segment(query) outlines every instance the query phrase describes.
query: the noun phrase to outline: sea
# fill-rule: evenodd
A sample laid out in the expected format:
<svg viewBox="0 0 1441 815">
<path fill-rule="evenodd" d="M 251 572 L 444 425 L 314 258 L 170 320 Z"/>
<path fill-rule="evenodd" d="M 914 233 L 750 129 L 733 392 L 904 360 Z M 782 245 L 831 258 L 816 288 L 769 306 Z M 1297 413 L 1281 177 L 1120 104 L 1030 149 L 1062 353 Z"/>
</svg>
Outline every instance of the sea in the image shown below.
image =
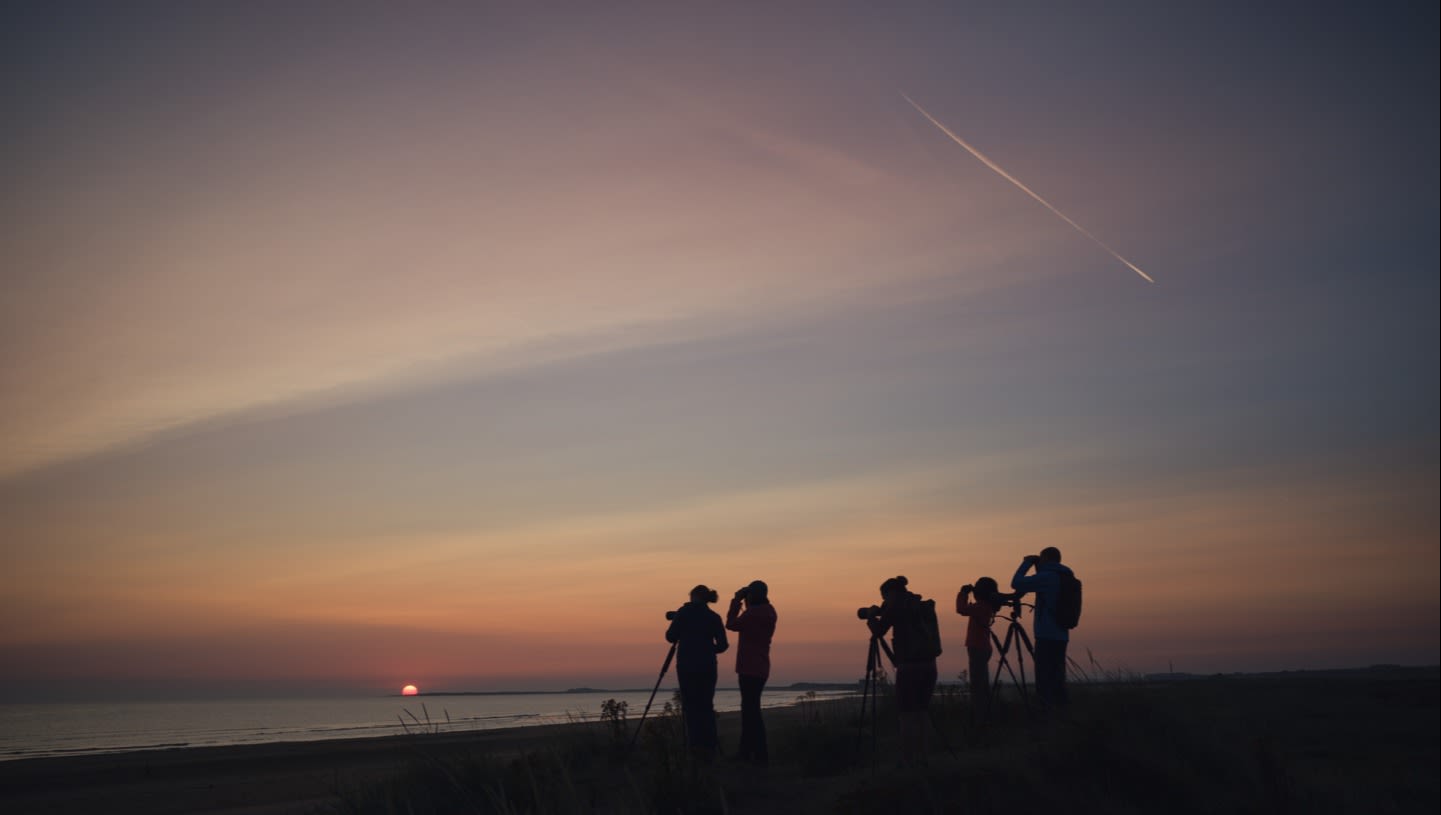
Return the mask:
<svg viewBox="0 0 1441 815">
<path fill-rule="evenodd" d="M 647 690 L 593 690 L 539 693 L 440 694 L 413 696 L 372 696 L 158 700 L 106 702 L 0 703 L 0 761 L 56 756 L 282 742 L 303 742 L 437 732 L 457 732 L 599 720 L 603 703 L 610 699 L 626 703 L 628 721 L 638 722 L 653 692 Z M 802 691 L 781 689 L 765 693 L 763 707 L 794 705 Z M 716 690 L 715 703 L 719 711 L 740 710 L 738 689 Z M 649 715 L 656 716 L 673 696 L 673 689 L 662 688 L 655 696 Z M 815 693 L 820 699 L 847 693 L 834 690 Z"/>
</svg>

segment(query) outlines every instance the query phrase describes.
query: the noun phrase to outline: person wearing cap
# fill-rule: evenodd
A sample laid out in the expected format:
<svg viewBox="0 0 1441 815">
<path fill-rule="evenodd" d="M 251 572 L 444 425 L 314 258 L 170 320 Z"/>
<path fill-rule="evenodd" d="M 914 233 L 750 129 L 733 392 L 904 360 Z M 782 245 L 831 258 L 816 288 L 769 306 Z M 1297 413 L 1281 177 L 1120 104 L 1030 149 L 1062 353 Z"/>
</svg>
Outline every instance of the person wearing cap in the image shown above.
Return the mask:
<svg viewBox="0 0 1441 815">
<path fill-rule="evenodd" d="M 768 587 L 763 581 L 757 580 L 735 592 L 727 613 L 725 627 L 738 633 L 738 646 L 735 665 L 741 696 L 742 711 L 740 744 L 737 757 L 760 766 L 768 765 L 766 733 L 761 715 L 761 696 L 770 672 L 770 647 L 777 623 L 777 613 L 768 598 Z"/>
<path fill-rule="evenodd" d="M 667 641 L 676 644 L 676 672 L 679 683 L 688 744 L 699 759 L 708 761 L 713 758 L 718 741 L 714 708 L 714 697 L 718 672 L 716 655 L 728 649 L 729 643 L 722 620 L 708 605 L 718 599 L 715 591 L 702 584 L 691 589 L 689 602 L 676 611 L 665 635 Z"/>
</svg>

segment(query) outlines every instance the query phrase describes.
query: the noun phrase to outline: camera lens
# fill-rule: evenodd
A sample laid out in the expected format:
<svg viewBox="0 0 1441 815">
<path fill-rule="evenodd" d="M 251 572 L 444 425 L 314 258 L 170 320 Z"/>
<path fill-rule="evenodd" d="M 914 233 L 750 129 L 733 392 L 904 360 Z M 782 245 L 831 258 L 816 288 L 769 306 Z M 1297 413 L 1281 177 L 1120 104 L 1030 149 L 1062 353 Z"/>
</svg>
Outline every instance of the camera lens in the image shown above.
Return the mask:
<svg viewBox="0 0 1441 815">
<path fill-rule="evenodd" d="M 667 611 L 665 614 L 665 619 L 669 621 L 673 621 L 676 616 L 676 611 Z"/>
</svg>

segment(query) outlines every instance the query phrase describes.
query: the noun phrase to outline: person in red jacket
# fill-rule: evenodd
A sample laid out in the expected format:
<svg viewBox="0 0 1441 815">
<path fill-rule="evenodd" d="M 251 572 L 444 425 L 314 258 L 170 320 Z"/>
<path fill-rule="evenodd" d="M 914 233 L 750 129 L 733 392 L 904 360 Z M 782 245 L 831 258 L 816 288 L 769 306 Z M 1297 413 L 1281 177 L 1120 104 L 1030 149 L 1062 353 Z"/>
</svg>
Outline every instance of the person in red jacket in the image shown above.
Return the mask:
<svg viewBox="0 0 1441 815">
<path fill-rule="evenodd" d="M 737 632 L 739 641 L 735 666 L 741 694 L 742 708 L 740 744 L 737 757 L 765 767 L 769 762 L 765 730 L 761 714 L 761 695 L 770 671 L 770 647 L 777 622 L 777 614 L 768 597 L 768 587 L 764 582 L 757 580 L 736 591 L 730 604 L 725 623 L 727 629 Z M 745 611 L 741 610 L 744 601 Z"/>
<path fill-rule="evenodd" d="M 992 652 L 992 625 L 996 614 L 1004 603 L 1010 600 L 1012 596 L 999 594 L 997 581 L 990 577 L 982 577 L 973 585 L 967 584 L 962 587 L 956 599 L 956 613 L 969 617 L 965 642 L 968 655 L 968 674 L 973 706 L 973 717 L 984 721 L 989 712 L 991 684 L 989 674 L 989 662 Z"/>
</svg>

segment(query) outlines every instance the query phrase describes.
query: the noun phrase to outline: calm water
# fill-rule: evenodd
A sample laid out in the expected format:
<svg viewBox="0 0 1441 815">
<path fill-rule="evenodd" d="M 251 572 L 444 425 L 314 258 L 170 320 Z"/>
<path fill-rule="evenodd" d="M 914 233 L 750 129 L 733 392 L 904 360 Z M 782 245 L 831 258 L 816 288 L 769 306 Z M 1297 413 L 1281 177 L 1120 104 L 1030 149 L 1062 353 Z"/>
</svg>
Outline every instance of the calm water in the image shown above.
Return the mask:
<svg viewBox="0 0 1441 815">
<path fill-rule="evenodd" d="M 458 732 L 598 719 L 602 702 L 611 698 L 628 702 L 631 722 L 638 720 L 651 693 L 647 691 L 415 697 L 234 699 L 210 701 L 144 701 L 101 703 L 0 704 L 0 760 L 134 750 L 388 736 L 423 730 Z M 717 710 L 739 710 L 739 691 L 722 689 L 716 692 Z M 763 699 L 765 706 L 793 705 L 798 694 L 792 690 L 778 690 Z M 657 715 L 672 693 L 664 687 L 656 696 L 650 715 Z"/>
</svg>

